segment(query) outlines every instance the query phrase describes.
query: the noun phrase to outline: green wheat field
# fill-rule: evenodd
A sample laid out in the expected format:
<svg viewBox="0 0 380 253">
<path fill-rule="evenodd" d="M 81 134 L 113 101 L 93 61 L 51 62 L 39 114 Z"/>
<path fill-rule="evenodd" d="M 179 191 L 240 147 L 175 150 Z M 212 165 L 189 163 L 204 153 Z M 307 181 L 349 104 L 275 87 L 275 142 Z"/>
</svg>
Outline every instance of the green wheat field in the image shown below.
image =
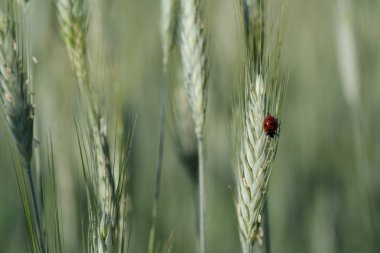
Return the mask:
<svg viewBox="0 0 380 253">
<path fill-rule="evenodd" d="M 9 253 L 85 252 L 168 253 L 338 253 L 380 253 L 380 1 L 372 0 L 24 0 L 0 0 L 0 252 Z M 270 114 L 278 124 L 270 135 L 265 127 L 264 118 Z"/>
</svg>

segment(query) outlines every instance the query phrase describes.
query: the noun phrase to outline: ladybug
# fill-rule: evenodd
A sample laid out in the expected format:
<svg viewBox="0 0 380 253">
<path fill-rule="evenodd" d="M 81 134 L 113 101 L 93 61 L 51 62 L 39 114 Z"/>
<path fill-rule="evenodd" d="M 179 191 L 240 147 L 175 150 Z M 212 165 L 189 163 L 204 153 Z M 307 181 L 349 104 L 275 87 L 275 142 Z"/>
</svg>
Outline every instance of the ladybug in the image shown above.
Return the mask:
<svg viewBox="0 0 380 253">
<path fill-rule="evenodd" d="M 265 133 L 271 138 L 275 137 L 273 136 L 278 136 L 278 130 L 279 124 L 277 119 L 270 114 L 268 114 L 265 118 L 263 122 L 263 128 Z"/>
</svg>

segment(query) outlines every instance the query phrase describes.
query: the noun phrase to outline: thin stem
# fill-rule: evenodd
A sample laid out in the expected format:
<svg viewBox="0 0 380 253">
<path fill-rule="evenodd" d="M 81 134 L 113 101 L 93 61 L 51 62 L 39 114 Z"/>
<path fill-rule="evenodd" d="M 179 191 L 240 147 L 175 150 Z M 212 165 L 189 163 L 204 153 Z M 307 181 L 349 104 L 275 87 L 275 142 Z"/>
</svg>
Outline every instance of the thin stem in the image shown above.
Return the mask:
<svg viewBox="0 0 380 253">
<path fill-rule="evenodd" d="M 206 247 L 205 232 L 206 228 L 205 224 L 206 206 L 205 207 L 206 199 L 205 193 L 204 166 L 203 145 L 203 138 L 202 136 L 198 136 L 198 142 L 199 172 L 199 223 L 200 249 L 200 253 L 206 253 Z"/>
<path fill-rule="evenodd" d="M 264 239 L 265 249 L 265 253 L 271 253 L 270 240 L 270 225 L 269 220 L 268 195 L 266 197 L 264 209 Z"/>
<path fill-rule="evenodd" d="M 195 230 L 198 235 L 200 234 L 200 226 L 199 218 L 200 220 L 199 213 L 199 201 L 200 203 L 199 196 L 200 196 L 199 189 L 199 183 L 197 182 L 195 183 L 193 183 L 193 192 L 194 206 L 195 224 Z M 196 179 L 199 180 L 199 177 Z M 198 169 L 197 167 L 196 169 Z"/>
<path fill-rule="evenodd" d="M 162 165 L 164 146 L 164 137 L 165 133 L 164 129 L 165 125 L 165 113 L 166 95 L 167 91 L 166 86 L 166 80 L 163 80 L 163 83 L 161 89 L 160 115 L 159 129 L 158 152 L 156 167 L 156 175 L 155 194 L 153 202 L 152 215 L 152 225 L 150 233 L 149 243 L 148 250 L 149 253 L 153 253 L 154 249 L 156 229 L 157 218 L 158 208 L 158 203 L 160 195 L 160 188 L 162 169 Z"/>
<path fill-rule="evenodd" d="M 35 214 L 37 229 L 40 246 L 41 250 L 45 253 L 46 252 L 44 248 L 43 239 L 42 234 L 43 236 L 42 229 L 39 214 L 38 209 L 36 193 L 33 181 L 32 174 L 31 166 L 32 165 L 28 164 L 26 170 L 27 168 L 27 174 L 30 187 L 32 195 L 32 201 L 33 209 Z"/>
</svg>

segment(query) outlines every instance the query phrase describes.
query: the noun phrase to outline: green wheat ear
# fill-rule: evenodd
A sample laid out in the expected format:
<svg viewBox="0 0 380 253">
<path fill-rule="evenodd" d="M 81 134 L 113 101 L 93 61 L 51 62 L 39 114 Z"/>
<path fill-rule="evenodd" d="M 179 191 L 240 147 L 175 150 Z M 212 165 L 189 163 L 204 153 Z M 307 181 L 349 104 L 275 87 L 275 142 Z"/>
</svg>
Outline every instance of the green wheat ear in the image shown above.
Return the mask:
<svg viewBox="0 0 380 253">
<path fill-rule="evenodd" d="M 124 149 L 121 156 L 123 159 L 116 164 L 111 159 L 110 149 L 108 141 L 107 130 L 107 126 L 104 118 L 101 114 L 93 90 L 89 74 L 89 63 L 87 49 L 87 37 L 89 22 L 89 7 L 90 1 L 84 0 L 55 0 L 56 11 L 62 35 L 74 70 L 76 75 L 80 93 L 80 97 L 83 102 L 87 118 L 87 125 L 89 132 L 88 138 L 84 138 L 82 134 L 78 135 L 78 141 L 81 140 L 80 145 L 82 153 L 83 170 L 84 170 L 88 192 L 89 219 L 88 238 L 88 250 L 91 252 L 119 252 L 123 244 L 125 231 L 124 226 L 124 222 L 126 210 L 126 197 L 124 193 L 126 186 L 126 169 Z M 115 167 L 119 169 L 118 173 L 115 173 Z M 79 131 L 77 123 L 77 132 Z"/>
<path fill-rule="evenodd" d="M 269 113 L 279 120 L 283 105 L 283 98 L 286 92 L 287 81 L 280 64 L 282 39 L 278 35 L 273 38 L 275 42 L 271 44 L 265 28 L 265 17 L 264 0 L 241 0 L 242 21 L 245 39 L 244 81 L 240 89 L 240 100 L 236 109 L 236 122 L 237 128 L 236 137 L 238 141 L 236 147 L 237 181 L 237 211 L 241 244 L 244 253 L 251 253 L 253 246 L 263 235 L 261 228 L 263 206 L 268 189 L 269 181 L 274 159 L 277 151 L 279 136 L 269 136 L 263 129 L 264 119 Z"/>
<path fill-rule="evenodd" d="M 45 252 L 44 247 L 45 246 L 37 199 L 38 199 L 34 181 L 32 175 L 33 135 L 34 121 L 34 107 L 31 96 L 31 90 L 32 80 L 29 79 L 28 66 L 28 61 L 26 49 L 27 41 L 25 41 L 24 12 L 23 5 L 16 1 L 2 0 L 0 3 L 0 99 L 2 107 L 4 110 L 4 116 L 12 137 L 12 142 L 17 146 L 17 158 L 12 155 L 13 161 L 26 219 L 31 245 L 33 252 Z"/>
<path fill-rule="evenodd" d="M 22 21 L 21 11 L 16 3 L 11 4 L 9 0 L 7 4 L 2 3 L 0 18 L 0 98 L 4 109 L 6 121 L 16 143 L 18 151 L 22 160 L 22 164 L 27 170 L 31 169 L 33 135 L 34 107 L 31 101 L 30 88 L 27 70 L 27 61 L 25 58 L 26 53 L 24 47 L 24 35 L 23 27 L 16 24 Z"/>
<path fill-rule="evenodd" d="M 167 77 L 169 96 L 169 113 L 170 119 L 169 123 L 172 128 L 172 133 L 177 147 L 178 155 L 195 187 L 198 183 L 198 162 L 197 137 L 194 130 L 195 128 L 192 111 L 188 97 L 188 90 L 184 84 L 184 77 L 182 65 L 179 53 L 181 46 L 181 38 L 177 38 L 181 35 L 181 22 L 180 0 L 161 0 L 161 11 L 162 15 L 161 22 L 161 31 L 164 71 Z"/>
<path fill-rule="evenodd" d="M 207 92 L 208 60 L 205 28 L 203 13 L 204 1 L 198 0 L 181 0 L 180 31 L 179 31 L 181 39 L 180 48 L 185 88 L 188 95 L 188 99 L 194 123 L 194 129 L 197 139 L 198 163 L 199 201 L 199 225 L 200 253 L 206 253 L 206 231 L 205 220 L 206 208 L 205 181 L 203 141 L 203 130 L 206 116 L 205 116 L 207 101 Z"/>
</svg>

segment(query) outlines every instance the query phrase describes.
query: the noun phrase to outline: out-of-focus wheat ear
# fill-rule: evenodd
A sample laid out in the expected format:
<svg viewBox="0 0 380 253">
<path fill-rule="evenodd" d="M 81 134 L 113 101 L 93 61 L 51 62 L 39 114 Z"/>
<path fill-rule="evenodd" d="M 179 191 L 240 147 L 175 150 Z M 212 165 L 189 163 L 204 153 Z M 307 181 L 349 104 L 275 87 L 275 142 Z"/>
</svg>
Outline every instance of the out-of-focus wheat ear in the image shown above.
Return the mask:
<svg viewBox="0 0 380 253">
<path fill-rule="evenodd" d="M 204 20 L 203 13 L 204 1 L 198 0 L 181 0 L 180 30 L 181 38 L 180 48 L 185 86 L 188 94 L 190 107 L 192 112 L 194 123 L 194 128 L 197 139 L 199 183 L 199 225 L 200 253 L 206 253 L 206 229 L 205 222 L 206 208 L 205 183 L 203 140 L 203 130 L 205 122 L 205 116 L 207 97 L 206 87 L 208 74 L 207 51 Z"/>
<path fill-rule="evenodd" d="M 76 75 L 81 96 L 85 104 L 90 127 L 92 128 L 94 141 L 96 144 L 101 145 L 100 127 L 101 128 L 100 122 L 101 118 L 96 104 L 93 97 L 93 92 L 88 73 L 89 69 L 88 63 L 87 48 L 88 18 L 88 4 L 87 0 L 55 0 L 56 11 L 60 27 L 60 30 L 66 46 L 70 60 Z M 99 166 L 103 166 L 106 162 L 101 159 Z"/>
<path fill-rule="evenodd" d="M 102 117 L 99 114 L 98 106 L 94 100 L 94 92 L 89 77 L 89 71 L 87 49 L 88 17 L 88 6 L 89 4 L 87 0 L 55 0 L 56 11 L 60 27 L 60 30 L 66 46 L 71 63 L 75 72 L 78 83 L 81 96 L 85 105 L 90 126 L 93 132 L 92 137 L 95 143 L 101 147 L 101 138 L 100 134 L 101 122 Z M 106 162 L 105 159 L 100 156 L 99 159 L 99 166 L 105 166 Z"/>
<path fill-rule="evenodd" d="M 205 36 L 204 23 L 201 6 L 203 6 L 200 0 L 181 0 L 181 27 L 180 31 L 181 35 L 181 44 L 180 48 L 182 61 L 185 86 L 188 93 L 190 105 L 195 123 L 195 132 L 198 138 L 203 138 L 203 130 L 205 119 L 205 114 L 207 98 L 206 88 L 208 72 L 206 38 Z"/>
<path fill-rule="evenodd" d="M 18 6 L 7 1 L 9 4 L 4 6 L 4 11 L 8 8 L 5 14 L 1 11 L 0 22 L 0 96 L 4 111 L 7 123 L 15 141 L 24 168 L 30 169 L 31 165 L 33 136 L 34 106 L 30 103 L 30 85 L 26 71 L 27 67 L 27 61 L 23 58 L 25 57 L 23 35 L 23 28 L 17 26 L 17 22 L 23 22 L 18 20 L 22 17 L 16 17 L 17 10 Z"/>
<path fill-rule="evenodd" d="M 179 0 L 161 0 L 161 38 L 162 42 L 163 64 L 163 69 L 166 73 L 170 54 L 170 52 L 173 47 L 175 43 L 177 31 L 178 24 L 179 6 Z"/>
<path fill-rule="evenodd" d="M 371 189 L 371 174 L 368 155 L 368 149 L 365 140 L 366 121 L 363 116 L 363 110 L 360 92 L 360 75 L 353 21 L 353 2 L 350 0 L 336 0 L 336 42 L 337 60 L 343 93 L 350 110 L 353 129 L 353 136 L 356 158 L 356 170 L 358 181 L 361 187 L 358 187 L 364 206 L 368 207 L 370 219 L 365 224 L 368 234 L 373 234 L 376 239 L 379 235 L 379 230 L 376 223 L 374 201 L 374 195 Z"/>
<path fill-rule="evenodd" d="M 28 79 L 28 64 L 26 48 L 25 33 L 23 11 L 23 6 L 16 2 L 8 0 L 0 1 L 0 98 L 4 113 L 5 118 L 17 148 L 22 167 L 26 170 L 29 189 L 25 184 L 24 173 L 19 171 L 17 166 L 15 166 L 16 174 L 18 178 L 19 187 L 28 224 L 29 234 L 33 243 L 33 239 L 36 235 L 38 239 L 38 251 L 44 252 L 43 236 L 37 199 L 38 199 L 32 175 L 32 167 L 31 163 L 33 150 L 34 106 L 31 101 L 31 80 Z M 30 209 L 29 200 L 31 202 L 32 210 Z M 32 228 L 29 223 L 35 223 Z M 33 249 L 35 250 L 34 244 Z"/>
<path fill-rule="evenodd" d="M 340 73 L 342 81 L 342 86 L 345 97 L 348 103 L 353 106 L 357 106 L 359 102 L 360 98 L 359 94 L 360 82 L 359 73 L 357 63 L 357 56 L 356 47 L 351 19 L 352 11 L 351 1 L 347 0 L 336 0 L 336 29 L 337 33 L 336 42 L 337 53 Z"/>
<path fill-rule="evenodd" d="M 86 0 L 55 0 L 56 11 L 61 30 L 61 33 L 66 45 L 70 59 L 73 65 L 77 79 L 81 86 L 85 86 L 89 85 L 88 76 L 87 51 L 86 41 L 88 29 L 88 15 L 87 6 L 88 4 Z"/>
<path fill-rule="evenodd" d="M 115 184 L 111 165 L 107 135 L 107 130 L 104 117 L 100 115 L 97 103 L 95 102 L 94 95 L 88 72 L 89 71 L 86 39 L 88 31 L 88 18 L 89 2 L 86 0 L 55 0 L 55 4 L 62 35 L 66 45 L 70 59 L 77 77 L 81 98 L 84 103 L 86 113 L 90 132 L 90 141 L 88 145 L 91 149 L 91 156 L 94 160 L 89 169 L 91 172 L 89 174 L 92 178 L 86 183 L 93 183 L 94 191 L 96 195 L 99 212 L 93 214 L 98 216 L 93 218 L 92 232 L 96 232 L 97 248 L 103 252 L 109 252 L 114 250 L 116 218 L 115 203 Z"/>
</svg>

